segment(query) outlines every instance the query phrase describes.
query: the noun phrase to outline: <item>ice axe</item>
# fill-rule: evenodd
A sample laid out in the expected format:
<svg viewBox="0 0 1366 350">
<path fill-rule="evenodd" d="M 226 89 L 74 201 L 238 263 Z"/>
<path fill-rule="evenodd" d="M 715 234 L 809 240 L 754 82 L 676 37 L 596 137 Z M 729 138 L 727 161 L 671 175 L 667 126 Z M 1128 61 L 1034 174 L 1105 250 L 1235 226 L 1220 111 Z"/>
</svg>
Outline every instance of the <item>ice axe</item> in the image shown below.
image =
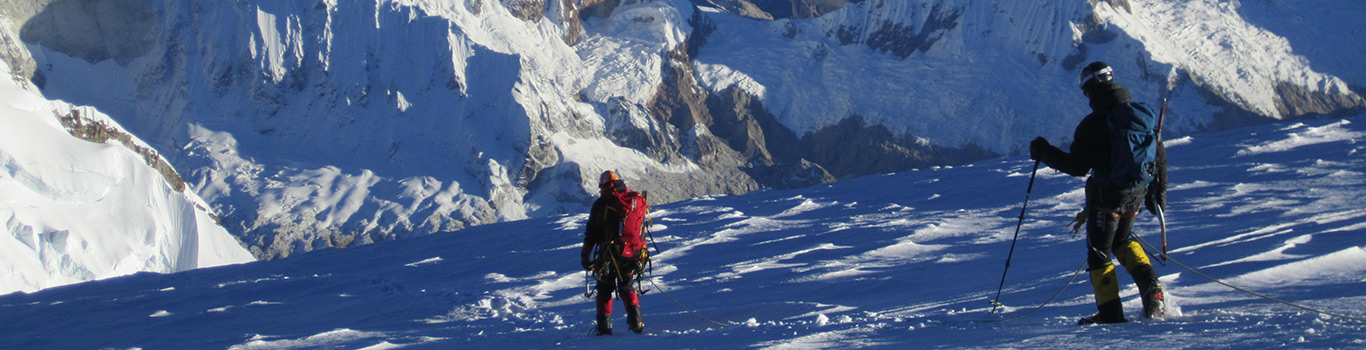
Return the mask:
<svg viewBox="0 0 1366 350">
<path fill-rule="evenodd" d="M 1161 252 L 1160 256 L 1161 260 L 1164 264 L 1167 260 L 1167 255 L 1166 222 L 1165 218 L 1164 213 L 1160 205 L 1153 205 L 1156 210 L 1160 226 L 1161 238 L 1162 242 L 1161 247 Z"/>
<path fill-rule="evenodd" d="M 1173 89 L 1175 84 L 1175 80 L 1179 79 L 1177 68 L 1173 66 L 1166 78 L 1164 89 L 1161 94 L 1162 104 L 1159 114 L 1159 120 L 1155 130 L 1156 132 L 1156 141 L 1160 144 L 1162 140 L 1162 132 L 1165 119 L 1165 115 L 1168 108 L 1168 102 L 1170 93 Z M 1165 264 L 1167 260 L 1167 255 L 1166 222 L 1164 213 L 1160 205 L 1154 205 L 1159 221 L 1160 226 L 1162 251 L 1160 257 L 1161 261 Z"/>
<path fill-rule="evenodd" d="M 1162 252 L 1160 256 L 1161 260 L 1164 264 L 1167 260 L 1167 245 L 1166 222 L 1164 214 L 1160 204 L 1154 203 L 1153 207 L 1154 207 L 1157 214 L 1160 226 L 1161 238 L 1161 244 Z M 1157 142 L 1161 144 L 1161 132 L 1166 110 L 1167 110 L 1167 100 L 1164 96 L 1162 103 L 1162 106 L 1159 115 L 1159 121 L 1156 128 L 1157 138 Z"/>
</svg>

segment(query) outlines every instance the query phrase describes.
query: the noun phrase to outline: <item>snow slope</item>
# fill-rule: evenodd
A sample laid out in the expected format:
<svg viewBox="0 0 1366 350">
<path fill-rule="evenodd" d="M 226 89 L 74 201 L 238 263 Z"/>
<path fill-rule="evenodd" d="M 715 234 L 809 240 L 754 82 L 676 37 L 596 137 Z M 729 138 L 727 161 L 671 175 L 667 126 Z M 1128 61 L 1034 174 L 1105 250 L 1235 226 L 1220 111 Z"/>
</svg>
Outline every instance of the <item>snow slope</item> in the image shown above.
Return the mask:
<svg viewBox="0 0 1366 350">
<path fill-rule="evenodd" d="M 0 166 L 0 220 L 7 234 L 0 236 L 0 292 L 31 291 L 68 284 L 144 272 L 172 273 L 198 268 L 254 261 L 245 248 L 208 214 L 205 203 L 195 194 L 176 190 L 138 154 L 119 143 L 93 143 L 71 136 L 57 117 L 74 113 L 117 127 L 113 121 L 93 109 L 45 99 L 40 94 L 20 87 L 12 79 L 0 79 Z"/>
<path fill-rule="evenodd" d="M 0 331 L 15 348 L 413 349 L 480 348 L 1039 348 L 1358 348 L 1366 345 L 1366 322 L 1325 316 L 1256 298 L 1213 283 L 1174 265 L 1155 266 L 1170 293 L 1169 320 L 1139 321 L 1135 287 L 1121 276 L 1129 324 L 1077 327 L 1074 319 L 1095 312 L 1086 276 L 1070 280 L 1084 261 L 1084 242 L 1063 228 L 1082 205 L 1081 180 L 1041 168 L 1000 300 L 1009 306 L 999 313 L 989 312 L 1020 210 L 1032 161 L 1006 157 L 972 164 L 874 176 L 801 190 L 762 191 L 742 196 L 708 197 L 656 207 L 653 236 L 661 250 L 643 302 L 649 335 L 587 336 L 593 318 L 577 256 L 585 214 L 518 221 L 353 248 L 322 250 L 292 258 L 169 274 L 143 274 L 0 297 Z M 1339 120 L 1312 120 L 1197 134 L 1171 141 L 1169 236 L 1171 258 L 1223 281 L 1284 300 L 1359 318 L 1366 316 L 1366 211 L 1356 205 L 1366 200 L 1365 116 Z M 1158 243 L 1156 219 L 1143 213 L 1135 232 L 1149 242 Z M 1025 313 L 1062 289 L 1059 299 L 1038 311 L 1006 322 L 990 322 Z M 715 326 L 682 310 L 672 300 L 703 317 L 729 325 Z"/>
</svg>

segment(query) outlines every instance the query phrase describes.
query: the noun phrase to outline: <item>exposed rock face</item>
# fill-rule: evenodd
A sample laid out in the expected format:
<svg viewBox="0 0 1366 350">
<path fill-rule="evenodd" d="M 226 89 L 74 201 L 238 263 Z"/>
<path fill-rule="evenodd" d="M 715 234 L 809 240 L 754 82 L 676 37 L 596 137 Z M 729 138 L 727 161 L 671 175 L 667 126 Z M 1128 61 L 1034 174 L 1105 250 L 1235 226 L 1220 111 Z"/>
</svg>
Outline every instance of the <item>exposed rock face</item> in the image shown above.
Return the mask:
<svg viewBox="0 0 1366 350">
<path fill-rule="evenodd" d="M 854 25 L 842 25 L 827 35 L 838 39 L 843 45 L 864 44 L 873 49 L 888 52 L 904 59 L 917 51 L 926 52 L 949 32 L 959 26 L 962 10 L 948 5 L 936 3 L 928 12 L 923 22 L 915 23 L 906 23 L 875 20 Z"/>
<path fill-rule="evenodd" d="M 516 17 L 526 21 L 535 22 L 545 18 L 546 4 L 545 0 L 502 0 L 504 6 Z"/>
<path fill-rule="evenodd" d="M 581 17 L 608 17 L 616 8 L 622 4 L 622 0 L 580 0 Z"/>
<path fill-rule="evenodd" d="M 1292 117 L 1317 116 L 1337 116 L 1354 114 L 1366 108 L 1366 99 L 1349 91 L 1345 93 L 1339 93 L 1315 91 L 1296 85 L 1281 83 L 1276 86 L 1277 95 L 1281 98 L 1275 103 L 1281 115 Z"/>
<path fill-rule="evenodd" d="M 775 19 L 787 18 L 796 19 L 818 17 L 827 13 L 840 9 L 850 2 L 849 0 L 750 0 L 754 5 L 770 14 Z"/>
<path fill-rule="evenodd" d="M 42 6 L 42 10 L 25 21 L 20 33 L 23 41 L 46 46 L 92 63 L 110 59 L 125 65 L 135 58 L 145 55 L 153 46 L 156 33 L 161 22 L 156 17 L 156 13 L 148 0 L 57 0 Z"/>
<path fill-rule="evenodd" d="M 837 124 L 806 135 L 801 140 L 803 149 L 808 158 L 823 165 L 827 169 L 831 169 L 834 176 L 843 179 L 870 174 L 885 173 L 949 163 L 960 163 L 995 156 L 991 152 L 972 146 L 956 149 L 940 147 L 921 142 L 910 136 L 896 136 L 882 125 L 867 125 L 860 116 L 852 116 Z"/>
<path fill-rule="evenodd" d="M 68 132 L 77 138 L 96 143 L 108 143 L 112 140 L 138 154 L 148 166 L 158 171 L 170 187 L 177 192 L 181 192 L 186 189 L 186 185 L 181 177 L 171 165 L 154 150 L 137 143 L 133 141 L 133 136 L 120 129 L 99 121 L 91 120 L 82 116 L 79 109 L 74 109 L 68 114 L 58 114 L 57 118 Z"/>
<path fill-rule="evenodd" d="M 753 96 L 740 89 L 733 87 L 722 92 L 720 97 L 708 101 L 713 107 L 715 122 L 714 130 L 731 148 L 740 152 L 748 167 L 748 172 L 766 187 L 782 188 L 803 187 L 836 180 L 820 164 L 804 159 L 803 146 L 800 139 L 788 128 L 784 126 Z"/>
<path fill-rule="evenodd" d="M 731 13 L 750 18 L 762 20 L 773 20 L 775 17 L 750 1 L 742 0 L 695 0 L 694 3 L 700 6 L 707 6 L 721 9 L 726 12 Z"/>
<path fill-rule="evenodd" d="M 557 0 L 560 5 L 558 9 L 562 24 L 565 28 L 565 32 L 562 38 L 567 45 L 574 46 L 582 39 L 583 33 L 582 19 L 580 17 L 581 11 L 578 0 Z"/>
</svg>

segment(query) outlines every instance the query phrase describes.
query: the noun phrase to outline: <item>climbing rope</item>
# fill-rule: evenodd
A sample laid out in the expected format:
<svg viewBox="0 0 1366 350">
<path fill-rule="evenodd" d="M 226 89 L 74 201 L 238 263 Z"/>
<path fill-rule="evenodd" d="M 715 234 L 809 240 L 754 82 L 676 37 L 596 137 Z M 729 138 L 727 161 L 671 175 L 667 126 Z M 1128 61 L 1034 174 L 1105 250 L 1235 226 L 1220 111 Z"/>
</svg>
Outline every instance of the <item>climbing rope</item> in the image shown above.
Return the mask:
<svg viewBox="0 0 1366 350">
<path fill-rule="evenodd" d="M 730 325 L 715 321 L 702 316 L 689 308 L 683 305 L 667 293 L 664 289 L 660 287 L 651 279 L 650 282 L 657 290 L 679 308 L 697 318 L 704 321 L 723 327 L 727 327 Z"/>
<path fill-rule="evenodd" d="M 1167 260 L 1188 271 L 1198 276 L 1215 283 L 1220 284 L 1238 291 L 1270 301 L 1297 308 L 1317 313 L 1360 322 L 1366 322 L 1366 318 L 1357 317 L 1336 313 L 1314 308 L 1264 295 L 1220 280 L 1204 274 L 1195 269 L 1188 266 L 1175 259 L 1168 256 Z M 1137 235 L 1133 235 L 1140 243 L 1149 249 L 1153 249 L 1152 245 Z"/>
<path fill-rule="evenodd" d="M 1034 308 L 1019 314 L 1013 316 L 1000 319 L 987 320 L 979 321 L 982 322 L 1003 322 L 1017 319 L 1035 312 L 1045 307 L 1052 302 L 1064 292 L 1076 279 L 1087 266 L 1085 259 L 1082 264 L 1063 286 L 1051 297 L 1038 306 Z"/>
</svg>

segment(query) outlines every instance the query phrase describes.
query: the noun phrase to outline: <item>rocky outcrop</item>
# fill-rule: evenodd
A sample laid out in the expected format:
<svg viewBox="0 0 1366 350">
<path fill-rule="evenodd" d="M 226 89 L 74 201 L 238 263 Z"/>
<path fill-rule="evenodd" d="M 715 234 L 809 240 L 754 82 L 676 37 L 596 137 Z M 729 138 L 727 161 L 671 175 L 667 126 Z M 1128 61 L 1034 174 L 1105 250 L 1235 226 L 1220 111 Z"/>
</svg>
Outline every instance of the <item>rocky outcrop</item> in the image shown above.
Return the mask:
<svg viewBox="0 0 1366 350">
<path fill-rule="evenodd" d="M 841 179 L 846 179 L 871 174 L 896 172 L 908 169 L 928 167 L 936 165 L 965 163 L 997 155 L 978 147 L 970 145 L 962 148 L 949 148 L 931 145 L 908 135 L 898 136 L 883 126 L 866 124 L 861 116 L 854 115 L 838 123 L 802 137 L 801 144 L 805 157 L 831 170 L 832 174 Z"/>
<path fill-rule="evenodd" d="M 1348 90 L 1344 93 L 1328 91 L 1316 91 L 1300 86 L 1282 82 L 1276 85 L 1275 90 L 1279 99 L 1276 103 L 1276 107 L 1281 115 L 1286 117 L 1327 116 L 1348 116 L 1366 110 L 1366 100 L 1359 95 Z"/>
<path fill-rule="evenodd" d="M 850 0 L 748 0 L 762 10 L 770 14 L 773 18 L 778 19 L 786 18 L 793 19 L 812 18 L 821 16 L 825 14 L 842 8 L 850 2 Z"/>
<path fill-rule="evenodd" d="M 904 59 L 917 51 L 926 52 L 948 32 L 958 27 L 962 13 L 961 9 L 937 4 L 929 10 L 926 20 L 920 23 L 906 23 L 878 21 L 854 27 L 841 26 L 829 35 L 838 39 L 845 45 L 862 43 L 873 49 L 890 53 Z"/>
<path fill-rule="evenodd" d="M 725 12 L 730 13 L 749 18 L 761 20 L 773 20 L 775 17 L 750 1 L 742 0 L 693 0 L 694 4 L 701 6 L 706 6 L 719 9 Z"/>
<path fill-rule="evenodd" d="M 81 109 L 73 109 L 68 113 L 61 113 L 56 116 L 66 130 L 73 136 L 94 143 L 112 143 L 124 146 L 140 156 L 147 165 L 160 173 L 168 185 L 176 192 L 181 192 L 186 189 L 186 185 L 181 177 L 177 172 L 156 150 L 135 141 L 133 136 L 122 130 L 101 121 L 92 120 L 82 116 Z"/>
<path fill-rule="evenodd" d="M 544 19 L 547 5 L 545 0 L 501 0 L 505 8 L 516 17 L 525 21 L 534 22 Z"/>
</svg>

